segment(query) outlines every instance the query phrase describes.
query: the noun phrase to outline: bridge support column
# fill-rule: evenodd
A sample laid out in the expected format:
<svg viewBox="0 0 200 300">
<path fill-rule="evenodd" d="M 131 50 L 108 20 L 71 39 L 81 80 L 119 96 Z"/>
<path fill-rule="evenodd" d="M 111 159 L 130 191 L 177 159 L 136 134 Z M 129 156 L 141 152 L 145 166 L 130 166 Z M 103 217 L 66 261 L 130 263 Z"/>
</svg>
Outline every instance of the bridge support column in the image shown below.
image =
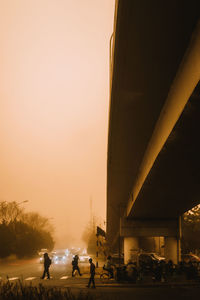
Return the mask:
<svg viewBox="0 0 200 300">
<path fill-rule="evenodd" d="M 125 264 L 130 259 L 135 260 L 134 256 L 139 252 L 139 240 L 142 236 L 143 238 L 156 237 L 165 237 L 165 247 L 164 254 L 167 260 L 171 259 L 176 265 L 179 260 L 180 256 L 180 252 L 179 239 L 180 239 L 179 220 L 178 219 L 166 220 L 137 220 L 131 219 L 121 218 L 120 223 L 120 236 L 124 238 L 124 254 Z"/>
<path fill-rule="evenodd" d="M 130 259 L 131 260 L 135 261 L 134 257 L 135 255 L 139 250 L 139 245 L 138 238 L 136 237 L 124 237 L 124 261 L 126 265 Z"/>
<path fill-rule="evenodd" d="M 170 260 L 174 261 L 172 262 L 176 264 L 178 263 L 178 242 L 176 237 L 165 237 L 165 241 L 164 254 L 167 261 Z"/>
</svg>

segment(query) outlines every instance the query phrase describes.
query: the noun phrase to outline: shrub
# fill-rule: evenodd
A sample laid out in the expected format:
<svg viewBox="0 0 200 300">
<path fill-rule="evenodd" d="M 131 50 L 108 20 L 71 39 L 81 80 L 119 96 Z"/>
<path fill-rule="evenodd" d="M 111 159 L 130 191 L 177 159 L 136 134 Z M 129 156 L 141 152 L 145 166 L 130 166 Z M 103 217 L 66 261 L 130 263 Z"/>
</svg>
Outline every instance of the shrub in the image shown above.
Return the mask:
<svg viewBox="0 0 200 300">
<path fill-rule="evenodd" d="M 14 283 L 10 283 L 9 281 L 5 282 L 1 282 L 0 287 L 0 299 L 5 300 L 29 300 L 27 299 L 36 300 L 57 300 L 55 299 L 62 300 L 91 300 L 94 298 L 89 294 L 84 294 L 81 292 L 76 296 L 72 294 L 70 289 L 69 288 L 64 290 L 54 287 L 45 287 L 41 284 L 38 286 L 25 285 L 20 281 Z"/>
</svg>

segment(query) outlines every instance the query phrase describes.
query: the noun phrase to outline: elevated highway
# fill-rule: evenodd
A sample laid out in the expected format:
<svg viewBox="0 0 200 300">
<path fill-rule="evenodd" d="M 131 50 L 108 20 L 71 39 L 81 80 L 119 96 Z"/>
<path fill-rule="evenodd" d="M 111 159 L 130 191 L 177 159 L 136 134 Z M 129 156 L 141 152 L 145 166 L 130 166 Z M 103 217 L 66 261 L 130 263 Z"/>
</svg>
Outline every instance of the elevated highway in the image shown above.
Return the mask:
<svg viewBox="0 0 200 300">
<path fill-rule="evenodd" d="M 166 240 L 166 256 L 177 261 L 180 254 L 179 247 L 180 232 L 179 227 L 179 216 L 192 207 L 200 203 L 200 179 L 199 175 L 200 165 L 200 144 L 199 140 L 200 116 L 200 0 L 171 0 L 167 1 L 153 0 L 116 0 L 114 30 L 111 57 L 111 84 L 108 147 L 107 176 L 107 233 L 110 243 L 114 249 L 120 234 L 123 239 L 125 259 L 129 260 L 131 249 L 139 247 L 137 239 L 141 236 L 164 236 Z"/>
</svg>

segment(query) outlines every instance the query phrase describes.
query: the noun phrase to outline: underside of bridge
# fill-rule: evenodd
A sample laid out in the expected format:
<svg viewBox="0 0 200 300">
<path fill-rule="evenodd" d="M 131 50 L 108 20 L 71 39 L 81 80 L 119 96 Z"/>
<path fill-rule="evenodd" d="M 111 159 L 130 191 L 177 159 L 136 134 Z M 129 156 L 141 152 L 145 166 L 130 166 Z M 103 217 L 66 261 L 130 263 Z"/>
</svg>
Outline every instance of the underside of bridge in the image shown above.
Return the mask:
<svg viewBox="0 0 200 300">
<path fill-rule="evenodd" d="M 164 220 L 175 219 L 187 210 L 200 203 L 199 177 L 200 163 L 199 123 L 200 119 L 200 86 L 199 82 L 200 66 L 197 60 L 190 62 L 193 58 L 198 56 L 198 41 L 199 32 L 200 1 L 174 0 L 165 1 L 155 0 L 117 0 L 116 5 L 112 63 L 108 148 L 107 179 L 107 232 L 108 238 L 114 244 L 120 228 L 120 215 L 132 220 Z M 184 97 L 184 102 L 174 118 L 173 114 L 176 109 L 176 96 L 180 103 Z M 164 118 L 167 114 L 176 120 L 169 127 Z M 155 146 L 162 138 L 164 143 L 154 151 Z M 167 128 L 168 134 L 163 138 L 162 126 Z M 178 81 L 181 75 L 185 76 L 181 86 Z M 189 85 L 190 89 L 183 90 Z M 152 163 L 148 162 L 150 156 Z M 188 64 L 191 68 L 187 68 Z"/>
</svg>

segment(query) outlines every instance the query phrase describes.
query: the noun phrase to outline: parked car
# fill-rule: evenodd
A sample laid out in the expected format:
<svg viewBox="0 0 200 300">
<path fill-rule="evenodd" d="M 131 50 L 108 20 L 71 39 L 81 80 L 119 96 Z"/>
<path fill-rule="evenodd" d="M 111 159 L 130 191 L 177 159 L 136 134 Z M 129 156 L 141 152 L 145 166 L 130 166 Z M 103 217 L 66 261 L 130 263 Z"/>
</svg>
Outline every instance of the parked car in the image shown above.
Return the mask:
<svg viewBox="0 0 200 300">
<path fill-rule="evenodd" d="M 115 254 L 111 254 L 111 264 L 115 265 L 117 268 L 119 265 L 123 265 L 124 263 L 124 254 L 122 253 L 121 252 L 119 256 L 119 253 L 113 253 Z"/>
<path fill-rule="evenodd" d="M 190 262 L 194 263 L 195 262 L 199 264 L 200 264 L 200 259 L 197 255 L 190 253 L 188 254 L 183 254 L 182 257 L 182 261 L 187 263 Z"/>
<path fill-rule="evenodd" d="M 165 260 L 165 258 L 158 255 L 159 254 L 153 253 L 140 253 L 138 256 L 138 262 L 140 267 L 145 271 L 150 271 L 152 269 L 154 262 L 159 262 Z"/>
</svg>

